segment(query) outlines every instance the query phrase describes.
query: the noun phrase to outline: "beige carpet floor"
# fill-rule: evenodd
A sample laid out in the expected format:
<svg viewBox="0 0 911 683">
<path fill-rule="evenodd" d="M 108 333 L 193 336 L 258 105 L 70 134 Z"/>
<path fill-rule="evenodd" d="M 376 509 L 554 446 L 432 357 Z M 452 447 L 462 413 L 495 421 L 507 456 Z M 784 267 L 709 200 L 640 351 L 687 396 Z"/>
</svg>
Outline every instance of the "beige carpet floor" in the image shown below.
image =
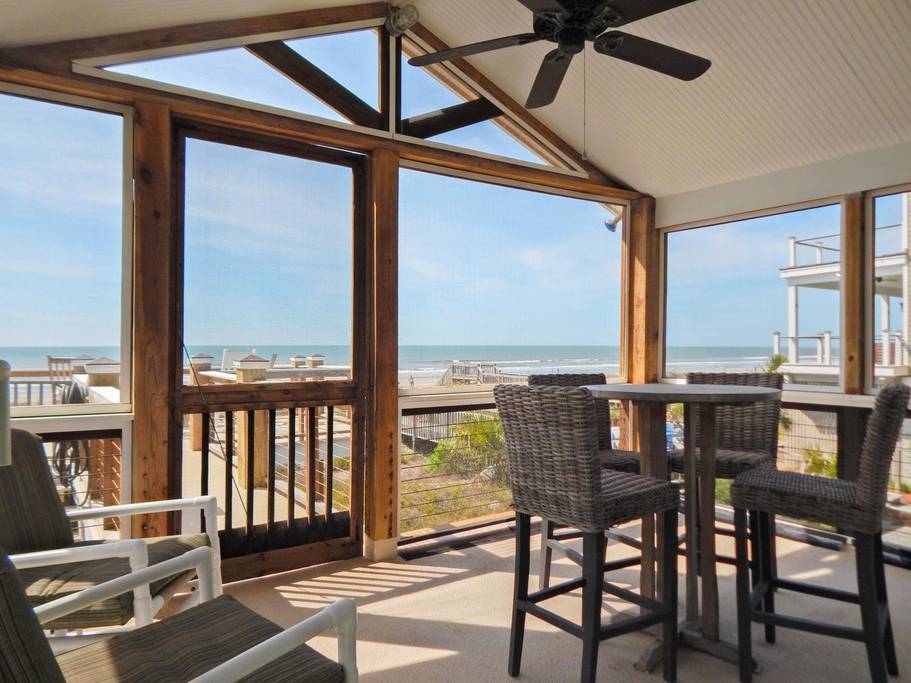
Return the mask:
<svg viewBox="0 0 911 683">
<path fill-rule="evenodd" d="M 364 683 L 409 682 L 463 682 L 508 681 L 506 663 L 512 582 L 513 540 L 502 537 L 405 561 L 374 563 L 359 561 L 337 563 L 229 585 L 226 589 L 250 607 L 286 627 L 334 600 L 346 596 L 356 599 L 359 611 L 358 662 Z M 754 681 L 765 682 L 793 681 L 803 683 L 869 680 L 865 651 L 861 644 L 780 629 L 777 645 L 766 645 L 758 625 L 753 628 L 754 655 L 765 669 Z M 527 628 L 521 680 L 532 682 L 578 681 L 581 641 L 530 616 Z M 854 554 L 850 548 L 839 553 L 779 539 L 780 574 L 854 590 Z M 637 632 L 601 643 L 598 680 L 605 681 L 660 681 L 660 670 L 650 675 L 633 669 L 639 655 L 653 640 L 650 635 Z M 900 666 L 911 681 L 911 571 L 888 567 L 887 574 Z M 778 601 L 780 611 L 860 626 L 856 607 L 780 591 Z M 684 647 L 679 654 L 679 681 L 737 681 L 735 666 Z M 726 639 L 735 640 L 735 615 L 733 567 L 720 567 L 722 633 Z M 581 593 L 575 593 L 552 600 L 549 605 L 569 618 L 578 619 Z M 613 573 L 612 580 L 634 587 L 639 583 L 637 567 Z M 554 564 L 555 579 L 574 577 L 576 567 L 564 559 Z M 324 635 L 311 643 L 319 650 L 334 657 L 334 640 Z M 609 599 L 605 603 L 604 618 L 630 607 Z M 626 555 L 629 549 L 610 543 L 608 558 Z M 731 539 L 720 537 L 719 551 L 731 553 Z M 533 555 L 532 572 L 537 571 L 537 555 Z"/>
</svg>

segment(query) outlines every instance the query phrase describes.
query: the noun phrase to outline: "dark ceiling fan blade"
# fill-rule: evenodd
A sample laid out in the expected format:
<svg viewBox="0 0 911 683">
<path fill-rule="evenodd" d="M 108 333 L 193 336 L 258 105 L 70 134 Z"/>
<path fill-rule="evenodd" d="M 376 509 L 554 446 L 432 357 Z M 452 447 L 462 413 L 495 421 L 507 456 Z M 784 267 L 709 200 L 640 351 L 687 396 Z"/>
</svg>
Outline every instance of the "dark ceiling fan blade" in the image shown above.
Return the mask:
<svg viewBox="0 0 911 683">
<path fill-rule="evenodd" d="M 609 25 L 613 27 L 624 25 L 695 1 L 696 0 L 604 0 L 605 10 L 611 18 Z"/>
<path fill-rule="evenodd" d="M 654 41 L 618 31 L 610 31 L 599 36 L 593 43 L 597 52 L 653 70 L 682 80 L 689 81 L 697 78 L 707 71 L 711 64 L 710 60 Z"/>
<path fill-rule="evenodd" d="M 542 62 L 526 103 L 526 108 L 530 109 L 545 106 L 553 102 L 572 60 L 572 55 L 563 54 L 558 48 L 548 53 Z"/>
<path fill-rule="evenodd" d="M 413 66 L 423 66 L 456 59 L 480 53 L 518 45 L 523 45 L 541 40 L 535 33 L 525 33 L 488 40 L 440 51 L 435 53 L 417 56 L 409 59 L 408 63 Z"/>
<path fill-rule="evenodd" d="M 563 5 L 557 0 L 518 0 L 520 3 L 533 12 L 537 12 L 547 10 L 560 10 L 564 9 Z"/>
</svg>

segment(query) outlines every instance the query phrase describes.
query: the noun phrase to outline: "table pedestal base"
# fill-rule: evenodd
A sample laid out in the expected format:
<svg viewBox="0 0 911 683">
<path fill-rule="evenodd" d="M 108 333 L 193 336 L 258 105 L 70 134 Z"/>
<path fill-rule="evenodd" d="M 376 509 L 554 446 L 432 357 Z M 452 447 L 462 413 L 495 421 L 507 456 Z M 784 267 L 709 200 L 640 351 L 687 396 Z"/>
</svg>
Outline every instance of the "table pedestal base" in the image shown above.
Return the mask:
<svg viewBox="0 0 911 683">
<path fill-rule="evenodd" d="M 681 622 L 678 629 L 679 647 L 688 647 L 734 664 L 738 665 L 738 650 L 737 645 L 720 640 L 710 640 L 703 636 L 699 624 L 694 622 Z M 663 656 L 662 643 L 657 641 L 648 646 L 643 652 L 635 665 L 635 669 L 650 673 L 662 662 Z M 753 671 L 757 674 L 761 672 L 761 666 L 754 658 L 753 663 Z"/>
</svg>

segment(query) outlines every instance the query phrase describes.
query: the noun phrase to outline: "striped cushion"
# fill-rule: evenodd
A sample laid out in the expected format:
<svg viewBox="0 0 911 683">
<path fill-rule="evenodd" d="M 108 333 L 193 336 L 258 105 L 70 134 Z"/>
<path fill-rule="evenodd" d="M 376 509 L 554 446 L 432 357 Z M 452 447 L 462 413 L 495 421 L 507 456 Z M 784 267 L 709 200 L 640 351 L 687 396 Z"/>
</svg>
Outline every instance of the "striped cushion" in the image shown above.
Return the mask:
<svg viewBox="0 0 911 683">
<path fill-rule="evenodd" d="M 245 607 L 232 597 L 225 595 L 154 624 L 60 655 L 58 661 L 68 683 L 96 683 L 100 681 L 124 683 L 169 682 L 186 681 L 202 674 L 281 631 L 278 626 Z M 303 645 L 242 680 L 248 683 L 282 683 L 292 681 L 314 683 L 342 683 L 345 675 L 341 666 L 307 646 Z"/>
<path fill-rule="evenodd" d="M 23 587 L 8 556 L 0 548 L 0 682 L 38 681 L 52 683 L 63 683 L 63 678 L 39 623 L 25 597 Z"/>
<path fill-rule="evenodd" d="M 118 558 L 65 564 L 21 570 L 19 574 L 24 585 L 30 602 L 34 606 L 77 592 L 129 573 L 129 561 L 125 558 Z M 50 627 L 61 629 L 88 628 L 121 625 L 132 619 L 133 592 L 129 592 L 51 622 Z M 208 545 L 208 536 L 204 534 L 163 537 L 145 539 L 149 549 L 149 566 L 181 555 L 195 548 Z M 151 583 L 151 596 L 171 593 L 193 574 L 183 574 Z"/>
<path fill-rule="evenodd" d="M 74 542 L 73 533 L 56 490 L 41 442 L 32 433 L 12 428 L 12 467 L 0 467 L 0 544 L 8 553 L 13 554 L 66 547 Z"/>
</svg>

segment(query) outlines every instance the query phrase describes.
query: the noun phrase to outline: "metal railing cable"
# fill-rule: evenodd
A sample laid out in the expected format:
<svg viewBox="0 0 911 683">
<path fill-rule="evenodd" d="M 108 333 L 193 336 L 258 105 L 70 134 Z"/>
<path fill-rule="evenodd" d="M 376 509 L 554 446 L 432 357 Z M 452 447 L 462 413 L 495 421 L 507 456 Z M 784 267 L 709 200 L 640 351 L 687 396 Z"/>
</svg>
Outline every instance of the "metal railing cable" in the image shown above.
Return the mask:
<svg viewBox="0 0 911 683">
<path fill-rule="evenodd" d="M 199 378 L 195 367 L 191 361 L 190 354 L 185 344 L 181 339 L 181 346 L 187 359 L 190 370 L 193 375 L 194 383 L 210 424 L 210 429 L 221 452 L 225 464 L 226 476 L 230 477 L 233 488 L 237 494 L 240 505 L 246 518 L 248 513 L 242 493 L 234 475 L 234 467 L 233 460 L 229 462 L 223 439 L 219 433 L 213 414 L 209 409 L 208 402 L 204 392 L 200 389 Z M 225 530 L 233 529 L 233 520 L 229 520 L 225 513 Z M 226 419 L 233 419 L 232 411 L 226 411 Z M 248 426 L 252 429 L 253 425 Z"/>
</svg>

